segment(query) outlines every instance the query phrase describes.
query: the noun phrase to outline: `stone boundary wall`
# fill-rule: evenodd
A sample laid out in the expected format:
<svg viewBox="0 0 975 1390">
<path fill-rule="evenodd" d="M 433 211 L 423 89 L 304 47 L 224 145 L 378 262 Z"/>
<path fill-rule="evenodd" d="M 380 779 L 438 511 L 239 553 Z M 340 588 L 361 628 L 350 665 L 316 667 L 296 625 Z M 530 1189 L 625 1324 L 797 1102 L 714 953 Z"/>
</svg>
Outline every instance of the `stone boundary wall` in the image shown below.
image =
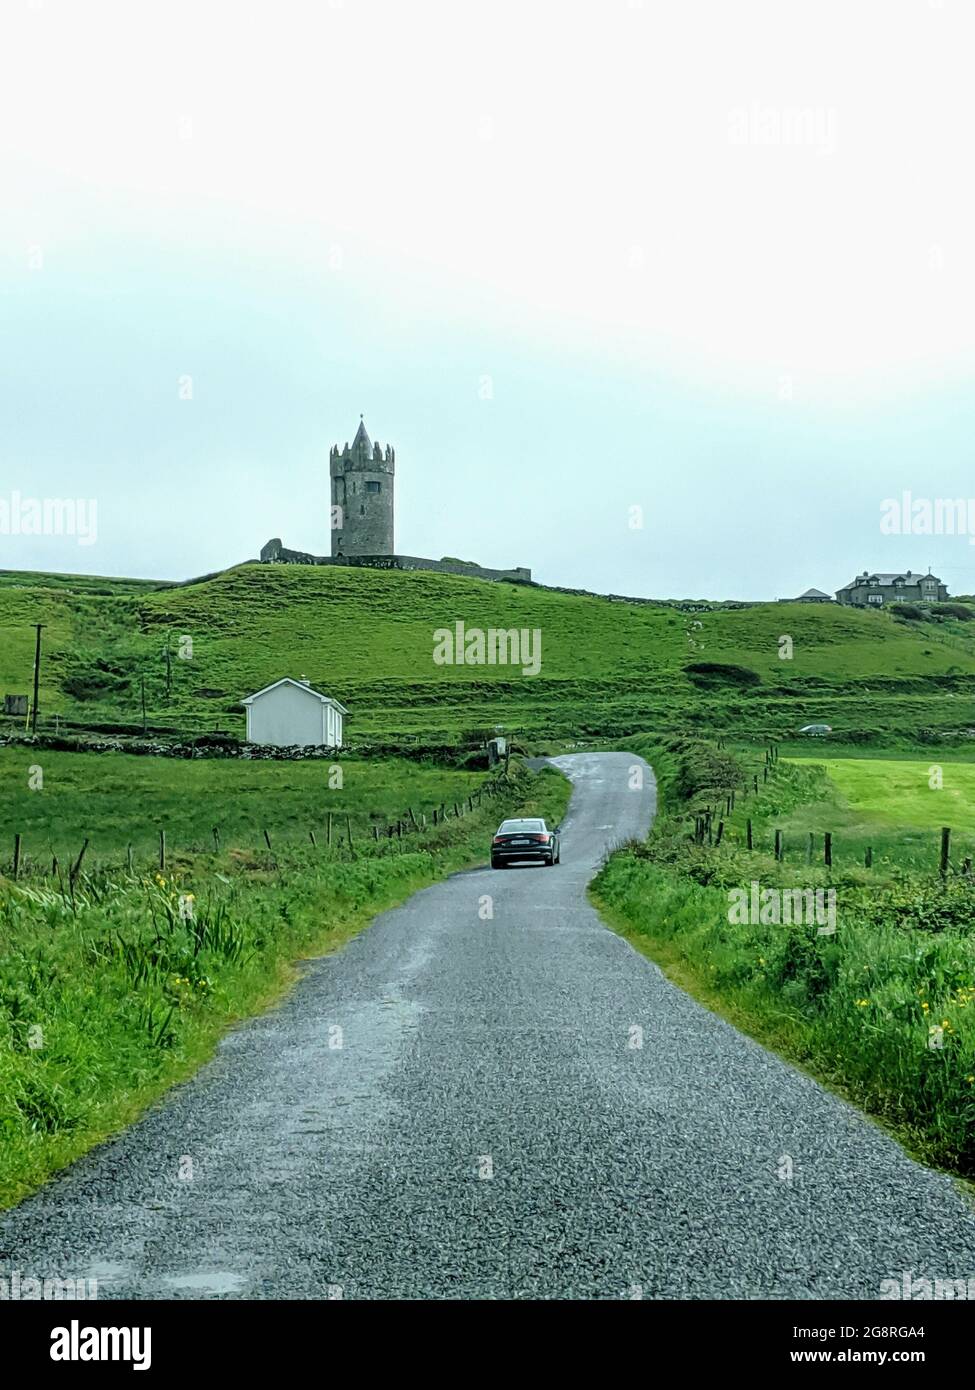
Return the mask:
<svg viewBox="0 0 975 1390">
<path fill-rule="evenodd" d="M 350 555 L 341 557 L 319 556 L 287 549 L 278 539 L 272 539 L 261 549 L 259 563 L 361 566 L 375 569 L 394 570 L 424 570 L 489 580 L 531 583 L 531 570 L 527 568 L 497 569 L 447 560 L 438 560 L 397 554 L 389 555 Z"/>
</svg>

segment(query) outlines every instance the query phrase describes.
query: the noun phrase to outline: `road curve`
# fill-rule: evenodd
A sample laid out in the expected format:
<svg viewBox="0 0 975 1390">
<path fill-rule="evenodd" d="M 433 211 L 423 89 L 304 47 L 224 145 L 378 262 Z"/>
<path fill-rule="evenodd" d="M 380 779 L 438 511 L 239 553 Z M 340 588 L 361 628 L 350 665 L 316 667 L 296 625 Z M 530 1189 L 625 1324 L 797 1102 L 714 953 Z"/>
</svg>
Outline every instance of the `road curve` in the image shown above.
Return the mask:
<svg viewBox="0 0 975 1390">
<path fill-rule="evenodd" d="M 884 1279 L 975 1277 L 975 1215 L 948 1178 L 916 1165 L 868 1120 L 691 1000 L 598 920 L 584 889 L 609 844 L 646 831 L 655 806 L 652 774 L 632 787 L 633 755 L 603 752 L 556 759 L 575 784 L 559 867 L 459 873 L 382 916 L 338 954 L 317 960 L 281 1007 L 229 1034 L 212 1062 L 123 1135 L 85 1158 L 0 1222 L 0 1274 L 99 1279 L 99 1297 L 877 1298 Z"/>
</svg>

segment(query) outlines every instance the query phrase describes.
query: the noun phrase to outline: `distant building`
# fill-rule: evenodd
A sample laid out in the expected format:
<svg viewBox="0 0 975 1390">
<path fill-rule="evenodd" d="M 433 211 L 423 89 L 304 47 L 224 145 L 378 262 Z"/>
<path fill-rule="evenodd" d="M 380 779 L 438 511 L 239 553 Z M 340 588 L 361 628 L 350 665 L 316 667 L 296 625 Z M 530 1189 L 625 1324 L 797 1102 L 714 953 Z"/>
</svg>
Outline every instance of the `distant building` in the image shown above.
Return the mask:
<svg viewBox="0 0 975 1390">
<path fill-rule="evenodd" d="M 247 742 L 280 746 L 321 746 L 341 748 L 343 740 L 343 720 L 348 711 L 338 701 L 317 691 L 305 680 L 298 681 L 285 677 L 245 698 L 241 703 L 247 710 Z"/>
<path fill-rule="evenodd" d="M 396 459 L 394 448 L 372 442 L 361 417 L 352 445 L 332 446 L 329 458 L 331 497 L 330 523 L 331 537 L 330 555 L 322 556 L 286 548 L 279 537 L 270 539 L 260 552 L 260 564 L 285 564 L 359 566 L 387 570 L 423 570 L 487 580 L 531 583 L 531 568 L 495 569 L 447 557 L 437 560 L 394 553 L 394 494 Z"/>
<path fill-rule="evenodd" d="M 349 556 L 391 556 L 394 552 L 394 502 L 395 452 L 389 444 L 383 452 L 379 443 L 372 444 L 361 417 L 351 448 L 346 443 L 343 452 L 333 445 L 330 455 L 331 495 L 332 507 L 331 556 L 339 560 Z"/>
<path fill-rule="evenodd" d="M 790 602 L 821 603 L 831 603 L 834 601 L 831 596 L 815 588 L 810 588 L 795 599 L 783 601 Z"/>
<path fill-rule="evenodd" d="M 938 602 L 948 600 L 947 586 L 937 577 L 929 572 L 924 575 L 910 571 L 895 573 L 872 573 L 865 571 L 836 593 L 837 601 L 843 605 L 865 607 L 881 607 L 890 602 Z"/>
</svg>

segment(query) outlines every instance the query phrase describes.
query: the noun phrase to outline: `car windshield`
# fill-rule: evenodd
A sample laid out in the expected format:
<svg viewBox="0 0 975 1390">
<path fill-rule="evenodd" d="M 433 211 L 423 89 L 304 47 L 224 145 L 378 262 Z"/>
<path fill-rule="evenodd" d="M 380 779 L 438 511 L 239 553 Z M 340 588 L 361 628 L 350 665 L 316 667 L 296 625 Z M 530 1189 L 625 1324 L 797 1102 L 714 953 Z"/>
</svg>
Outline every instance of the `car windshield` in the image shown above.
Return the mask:
<svg viewBox="0 0 975 1390">
<path fill-rule="evenodd" d="M 507 820 L 501 825 L 498 833 L 511 833 L 523 831 L 531 832 L 545 830 L 545 822 L 541 819 L 522 819 L 518 820 Z"/>
</svg>

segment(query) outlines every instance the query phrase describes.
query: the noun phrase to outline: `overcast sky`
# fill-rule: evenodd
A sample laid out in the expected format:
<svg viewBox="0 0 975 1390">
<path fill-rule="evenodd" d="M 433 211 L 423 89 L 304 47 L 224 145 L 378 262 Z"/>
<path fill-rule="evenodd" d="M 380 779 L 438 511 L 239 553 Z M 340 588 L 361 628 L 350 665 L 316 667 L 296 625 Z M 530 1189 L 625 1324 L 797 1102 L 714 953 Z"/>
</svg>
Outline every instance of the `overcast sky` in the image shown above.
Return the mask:
<svg viewBox="0 0 975 1390">
<path fill-rule="evenodd" d="M 540 581 L 651 596 L 783 597 L 813 586 L 832 591 L 861 569 L 936 568 L 955 592 L 975 591 L 975 548 L 966 537 L 882 535 L 881 503 L 905 490 L 928 499 L 974 496 L 975 354 L 972 15 L 970 0 L 497 0 L 475 5 L 458 0 L 3 0 L 0 46 L 0 392 L 0 497 L 96 499 L 98 539 L 0 534 L 0 566 L 183 579 L 255 556 L 266 539 L 328 553 L 328 446 L 351 439 L 362 411 L 372 438 L 397 448 L 397 550 L 532 568 Z"/>
</svg>

